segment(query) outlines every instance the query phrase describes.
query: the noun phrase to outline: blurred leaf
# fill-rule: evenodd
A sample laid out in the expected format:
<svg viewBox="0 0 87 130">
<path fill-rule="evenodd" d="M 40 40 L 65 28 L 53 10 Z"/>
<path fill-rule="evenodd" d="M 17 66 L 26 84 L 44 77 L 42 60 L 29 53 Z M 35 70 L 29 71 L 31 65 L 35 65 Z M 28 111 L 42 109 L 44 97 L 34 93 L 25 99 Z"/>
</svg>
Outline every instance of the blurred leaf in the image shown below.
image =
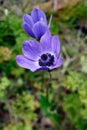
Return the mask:
<svg viewBox="0 0 87 130">
<path fill-rule="evenodd" d="M 10 48 L 6 47 L 0 47 L 0 63 L 1 63 L 5 61 L 9 61 L 11 59 L 12 51 Z"/>
<path fill-rule="evenodd" d="M 81 68 L 82 72 L 87 73 L 87 56 L 81 56 L 81 60 L 82 70 Z"/>
<path fill-rule="evenodd" d="M 2 77 L 0 81 L 0 100 L 4 100 L 4 99 L 6 96 L 6 90 L 7 88 L 11 83 L 7 77 Z"/>
<path fill-rule="evenodd" d="M 47 99 L 45 99 L 47 98 L 41 95 L 40 98 L 40 103 L 42 111 L 45 115 L 47 115 L 49 111 L 50 106 L 51 108 L 51 103 L 49 103 Z"/>
<path fill-rule="evenodd" d="M 53 105 L 53 104 L 49 102 L 46 98 L 46 96 L 45 98 L 42 94 L 40 97 L 40 106 L 42 111 L 44 115 L 48 117 L 54 122 L 58 122 L 60 120 L 57 112 L 56 109 L 52 111 L 51 109 Z"/>
</svg>

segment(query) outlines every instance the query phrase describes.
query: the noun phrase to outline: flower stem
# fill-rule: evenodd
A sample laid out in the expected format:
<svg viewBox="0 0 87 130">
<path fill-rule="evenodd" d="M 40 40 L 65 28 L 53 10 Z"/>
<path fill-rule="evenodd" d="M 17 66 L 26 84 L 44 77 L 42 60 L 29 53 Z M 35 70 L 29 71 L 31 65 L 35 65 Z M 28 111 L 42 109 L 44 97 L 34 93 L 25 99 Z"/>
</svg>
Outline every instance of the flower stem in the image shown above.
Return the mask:
<svg viewBox="0 0 87 130">
<path fill-rule="evenodd" d="M 49 75 L 49 79 L 46 86 L 46 97 L 48 102 L 49 100 L 49 91 L 51 84 L 51 76 L 52 78 L 51 73 L 52 72 L 48 71 Z"/>
</svg>

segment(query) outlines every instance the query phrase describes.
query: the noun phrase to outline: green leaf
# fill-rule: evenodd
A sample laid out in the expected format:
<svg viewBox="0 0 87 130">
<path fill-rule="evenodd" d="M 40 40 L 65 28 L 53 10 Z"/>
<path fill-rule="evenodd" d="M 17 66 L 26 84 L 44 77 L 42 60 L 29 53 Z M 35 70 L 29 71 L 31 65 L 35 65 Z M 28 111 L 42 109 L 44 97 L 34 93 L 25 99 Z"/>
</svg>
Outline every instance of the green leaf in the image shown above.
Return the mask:
<svg viewBox="0 0 87 130">
<path fill-rule="evenodd" d="M 48 115 L 49 111 L 49 109 L 51 106 L 50 102 L 46 99 L 46 97 L 41 95 L 40 98 L 40 103 L 42 112 L 46 115 Z"/>
</svg>

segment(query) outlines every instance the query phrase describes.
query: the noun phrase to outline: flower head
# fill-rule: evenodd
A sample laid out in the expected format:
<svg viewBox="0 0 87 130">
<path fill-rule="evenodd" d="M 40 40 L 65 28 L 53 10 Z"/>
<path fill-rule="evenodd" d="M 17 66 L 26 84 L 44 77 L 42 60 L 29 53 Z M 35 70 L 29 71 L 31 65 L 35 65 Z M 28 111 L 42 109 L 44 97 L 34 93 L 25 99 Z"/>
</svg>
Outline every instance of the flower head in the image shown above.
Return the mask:
<svg viewBox="0 0 87 130">
<path fill-rule="evenodd" d="M 36 41 L 32 40 L 28 40 L 24 42 L 22 47 L 23 55 L 18 55 L 16 58 L 17 64 L 22 67 L 28 69 L 29 69 L 34 72 L 34 71 L 41 70 L 51 70 L 55 68 L 60 67 L 62 64 L 62 57 L 59 55 L 60 51 L 60 43 L 58 37 L 59 36 L 51 36 L 50 32 L 48 30 L 41 38 L 40 43 Z"/>
<path fill-rule="evenodd" d="M 41 10 L 37 8 L 34 8 L 31 13 L 31 15 L 25 14 L 24 13 L 23 20 L 23 25 L 22 26 L 23 28 L 28 34 L 29 35 L 34 38 L 38 38 L 37 39 L 41 37 L 46 31 L 48 29 L 46 17 L 45 13 Z"/>
</svg>

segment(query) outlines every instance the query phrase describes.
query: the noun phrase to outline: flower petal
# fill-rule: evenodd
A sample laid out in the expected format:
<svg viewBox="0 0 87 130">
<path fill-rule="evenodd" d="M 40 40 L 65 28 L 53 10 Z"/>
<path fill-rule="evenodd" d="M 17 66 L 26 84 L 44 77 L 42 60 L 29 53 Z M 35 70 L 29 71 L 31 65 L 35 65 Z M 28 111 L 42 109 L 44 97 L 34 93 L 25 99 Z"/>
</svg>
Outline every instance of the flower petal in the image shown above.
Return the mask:
<svg viewBox="0 0 87 130">
<path fill-rule="evenodd" d="M 45 13 L 41 10 L 37 8 L 34 8 L 31 13 L 31 15 L 35 23 L 39 21 L 42 21 L 46 23 L 47 21 L 46 22 L 46 17 Z"/>
<path fill-rule="evenodd" d="M 46 31 L 48 27 L 42 22 L 38 22 L 34 24 L 33 29 L 32 29 L 36 37 L 39 38 L 43 35 L 44 35 L 44 34 Z"/>
<path fill-rule="evenodd" d="M 19 55 L 16 57 L 16 61 L 19 66 L 24 68 L 29 69 L 33 72 L 37 70 L 39 67 L 37 63 L 37 62 L 32 61 L 21 55 Z"/>
<path fill-rule="evenodd" d="M 29 59 L 34 60 L 32 61 L 36 61 L 41 52 L 40 46 L 38 42 L 34 40 L 28 40 L 24 42 L 22 46 L 22 50 L 24 54 L 24 56 L 25 56 Z"/>
<path fill-rule="evenodd" d="M 57 61 L 55 65 L 51 67 L 50 66 L 50 70 L 57 68 L 61 66 L 63 61 L 63 58 L 60 56 Z"/>
<path fill-rule="evenodd" d="M 33 20 L 31 16 L 27 14 L 24 14 L 23 19 L 23 21 L 27 23 L 31 28 L 34 24 Z"/>
<path fill-rule="evenodd" d="M 60 42 L 58 36 L 53 36 L 52 39 L 52 44 L 51 42 L 52 46 L 52 50 L 57 56 L 59 54 L 60 50 Z"/>
<path fill-rule="evenodd" d="M 40 44 L 41 42 L 42 51 L 47 51 L 47 52 L 52 50 L 51 45 L 52 36 L 51 35 L 49 30 L 47 30 L 45 34 L 41 37 Z"/>
<path fill-rule="evenodd" d="M 27 14 L 24 14 L 23 19 L 23 21 L 30 25 L 31 28 L 34 24 L 33 20 L 31 16 Z"/>
<path fill-rule="evenodd" d="M 31 28 L 28 24 L 24 22 L 22 26 L 23 28 L 27 33 L 29 35 L 34 38 L 36 38 Z"/>
</svg>

